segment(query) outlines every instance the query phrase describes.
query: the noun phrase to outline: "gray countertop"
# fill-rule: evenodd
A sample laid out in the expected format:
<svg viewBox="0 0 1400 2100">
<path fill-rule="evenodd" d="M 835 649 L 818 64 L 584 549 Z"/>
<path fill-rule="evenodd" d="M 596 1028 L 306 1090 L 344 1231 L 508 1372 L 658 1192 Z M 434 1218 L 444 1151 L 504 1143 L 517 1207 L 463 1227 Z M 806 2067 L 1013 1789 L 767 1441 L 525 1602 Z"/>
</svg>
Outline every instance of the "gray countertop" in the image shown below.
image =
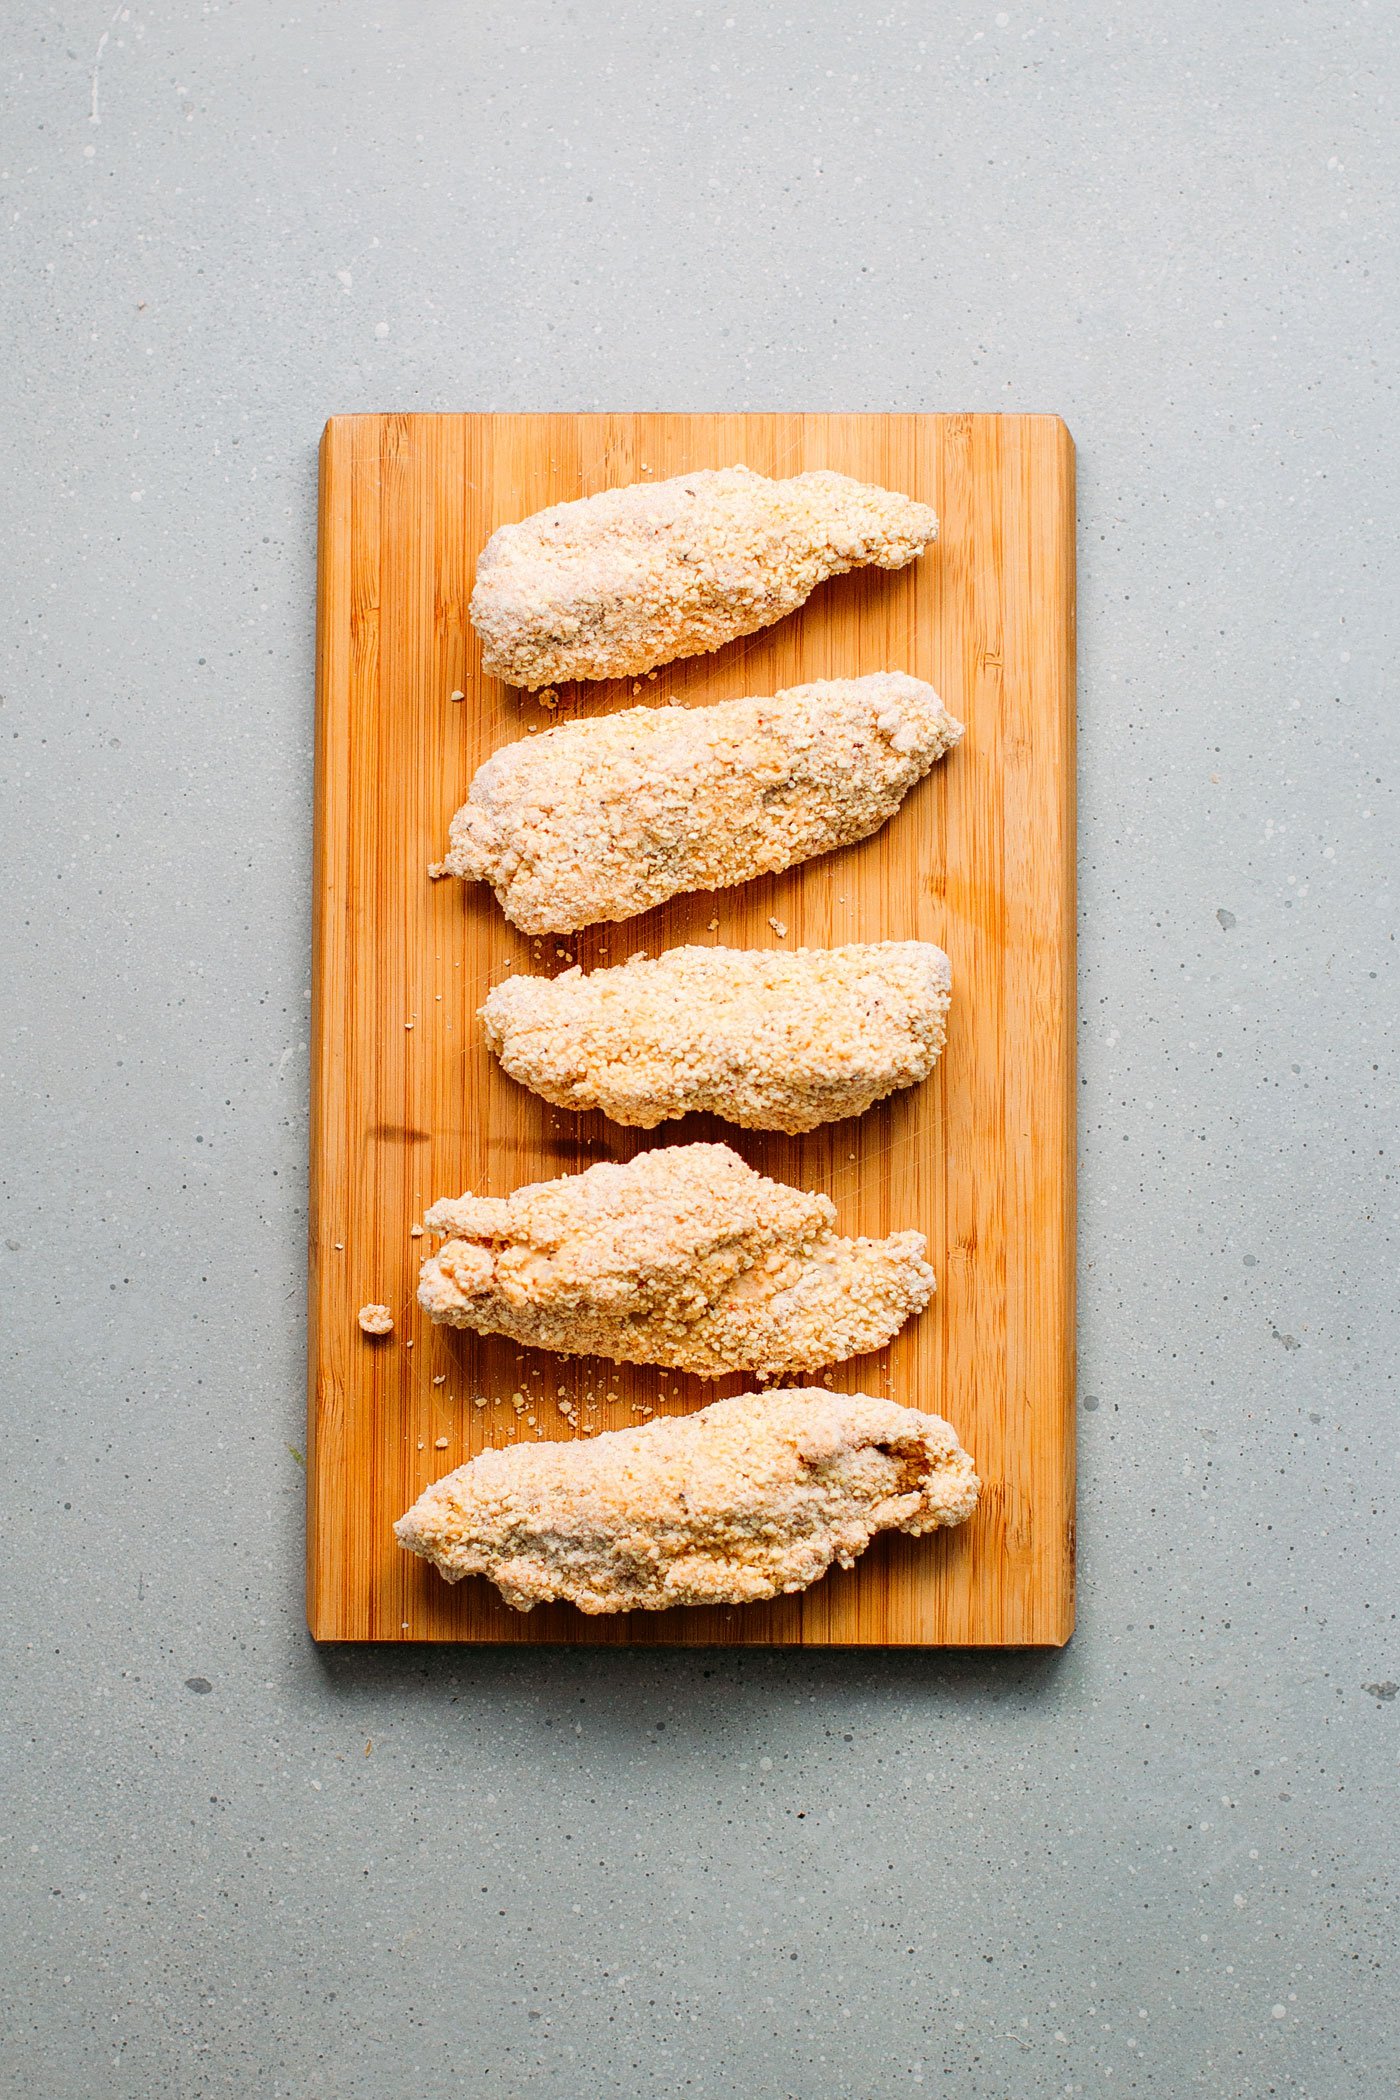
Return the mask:
<svg viewBox="0 0 1400 2100">
<path fill-rule="evenodd" d="M 2 1868 L 7 2093 L 23 2096 L 499 2096 L 867 2100 L 936 2089 L 969 2100 L 1132 2095 L 1158 2100 L 1378 2100 L 1395 2085 L 1394 1820 L 1400 1717 L 1395 1538 L 1396 742 L 1396 128 L 1400 18 L 1367 0 L 1024 6 L 306 1 L 55 9 L 17 0 L 5 35 L 3 581 L 6 1462 Z M 1064 1654 L 316 1652 L 301 1623 L 314 453 L 325 414 L 367 408 L 652 407 L 1056 409 L 1078 439 L 1081 513 L 1081 1611 Z"/>
</svg>

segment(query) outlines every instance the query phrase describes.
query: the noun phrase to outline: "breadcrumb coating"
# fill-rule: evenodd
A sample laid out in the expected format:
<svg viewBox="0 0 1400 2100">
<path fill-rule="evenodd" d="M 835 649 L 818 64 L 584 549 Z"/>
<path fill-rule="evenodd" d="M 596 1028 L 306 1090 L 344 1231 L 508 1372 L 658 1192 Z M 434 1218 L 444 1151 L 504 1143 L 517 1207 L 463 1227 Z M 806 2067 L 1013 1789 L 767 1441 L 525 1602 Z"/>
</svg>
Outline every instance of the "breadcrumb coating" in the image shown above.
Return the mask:
<svg viewBox="0 0 1400 2100">
<path fill-rule="evenodd" d="M 580 1112 L 599 1109 L 619 1123 L 647 1128 L 694 1111 L 713 1113 L 741 1126 L 797 1133 L 865 1111 L 878 1099 L 926 1078 L 943 1048 L 950 995 L 949 960 L 932 944 L 904 941 L 789 952 L 687 946 L 585 975 L 577 966 L 552 979 L 515 976 L 492 990 L 480 1012 L 487 1040 L 509 1075 L 559 1107 Z"/>
<path fill-rule="evenodd" d="M 923 1234 L 907 1230 L 882 1240 L 839 1238 L 831 1198 L 768 1180 L 723 1145 L 697 1144 L 649 1151 L 624 1165 L 602 1162 L 577 1175 L 525 1186 L 507 1198 L 464 1197 L 436 1202 L 424 1222 L 446 1242 L 422 1267 L 418 1300 L 433 1320 L 564 1353 L 670 1366 L 713 1377 L 743 1368 L 767 1379 L 880 1349 L 933 1294 Z"/>
<path fill-rule="evenodd" d="M 484 1574 L 516 1610 L 563 1599 L 589 1614 L 696 1604 L 741 1604 L 806 1589 L 836 1563 L 849 1568 L 881 1529 L 917 1535 L 961 1524 L 973 1514 L 981 1490 L 971 1459 L 942 1418 L 872 1396 L 797 1389 L 737 1395 L 686 1416 L 669 1416 L 582 1442 L 542 1442 L 488 1450 L 428 1488 L 394 1528 L 401 1545 L 433 1562 L 448 1582 Z"/>
<path fill-rule="evenodd" d="M 848 680 L 819 681 L 765 698 L 735 699 L 704 708 L 646 707 L 569 723 L 505 746 L 479 769 L 452 824 L 444 869 L 465 879 L 490 881 L 508 919 L 530 935 L 564 931 L 635 916 L 683 891 L 732 886 L 867 837 L 891 818 L 908 791 L 964 733 L 928 684 L 900 672 L 886 672 Z"/>
<path fill-rule="evenodd" d="M 937 536 L 936 513 L 908 497 L 826 470 L 775 480 L 736 466 L 621 487 L 551 507 L 493 533 L 478 561 L 469 614 L 482 640 L 484 672 L 530 690 L 569 680 L 634 677 L 675 659 L 702 654 L 772 624 L 800 606 L 821 581 L 859 566 L 904 567 Z"/>
</svg>

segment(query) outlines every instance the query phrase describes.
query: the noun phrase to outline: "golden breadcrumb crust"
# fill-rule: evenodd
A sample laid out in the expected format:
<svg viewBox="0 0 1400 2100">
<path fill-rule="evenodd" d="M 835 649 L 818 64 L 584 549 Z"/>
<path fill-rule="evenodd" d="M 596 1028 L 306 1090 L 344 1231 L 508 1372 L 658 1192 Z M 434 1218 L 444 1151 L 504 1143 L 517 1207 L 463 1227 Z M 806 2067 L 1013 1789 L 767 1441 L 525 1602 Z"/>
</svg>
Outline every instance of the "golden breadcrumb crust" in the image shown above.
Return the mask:
<svg viewBox="0 0 1400 2100">
<path fill-rule="evenodd" d="M 491 884 L 508 919 L 529 934 L 560 932 L 637 915 L 683 891 L 731 886 L 867 837 L 892 817 L 907 792 L 964 733 L 930 686 L 904 673 L 886 672 L 848 680 L 821 681 L 764 698 L 736 699 L 701 708 L 640 708 L 565 724 L 505 746 L 482 765 L 451 825 L 445 871 Z"/>
<path fill-rule="evenodd" d="M 949 963 L 942 951 L 926 942 L 902 941 L 787 952 L 686 946 L 585 975 L 577 966 L 552 979 L 514 976 L 492 990 L 480 1011 L 487 1041 L 510 1076 L 557 1106 L 579 1112 L 600 1109 L 618 1123 L 648 1128 L 695 1111 L 715 1114 L 741 1126 L 797 1133 L 862 1112 L 893 1091 L 925 1079 L 942 1051 L 950 993 Z"/>
<path fill-rule="evenodd" d="M 807 1588 L 837 1560 L 846 1570 L 880 1530 L 925 1533 L 966 1522 L 975 1510 L 981 1483 L 947 1421 L 861 1393 L 816 1389 L 743 1393 L 688 1415 L 662 1415 L 634 1430 L 608 1430 L 588 1443 L 535 1443 L 485 1451 L 424 1491 L 395 1528 L 400 1545 L 434 1563 L 448 1581 L 485 1574 L 517 1612 L 562 1598 L 582 1611 L 663 1611 L 668 1604 L 742 1604 Z"/>
<path fill-rule="evenodd" d="M 939 1417 L 875 1397 L 812 1389 L 750 1393 L 583 1442 L 545 1442 L 488 1450 L 428 1488 L 394 1528 L 402 1546 L 434 1562 L 449 1583 L 477 1573 L 492 1580 L 507 1603 L 524 1612 L 538 1602 L 564 1600 L 591 1614 L 695 1604 L 739 1604 L 806 1589 L 835 1562 L 848 1568 L 880 1530 L 895 1528 L 915 1535 L 965 1522 L 975 1509 L 981 1484 L 953 1429 Z"/>
<path fill-rule="evenodd" d="M 602 1162 L 577 1175 L 523 1187 L 508 1198 L 461 1197 L 435 1203 L 424 1222 L 447 1241 L 422 1267 L 418 1301 L 435 1321 L 558 1351 L 676 1367 L 709 1376 L 748 1369 L 763 1377 L 823 1366 L 882 1347 L 930 1298 L 935 1284 L 921 1232 L 906 1231 L 882 1240 L 839 1238 L 831 1199 L 768 1180 L 723 1145 L 698 1144 L 648 1151 L 624 1165 Z"/>
<path fill-rule="evenodd" d="M 776 481 L 737 466 L 615 488 L 552 507 L 495 531 L 478 560 L 469 614 L 483 642 L 483 671 L 530 690 L 570 680 L 636 676 L 675 659 L 704 653 L 772 624 L 800 606 L 822 580 L 862 565 L 898 569 L 916 558 L 937 534 L 935 512 L 905 496 L 825 470 Z"/>
</svg>

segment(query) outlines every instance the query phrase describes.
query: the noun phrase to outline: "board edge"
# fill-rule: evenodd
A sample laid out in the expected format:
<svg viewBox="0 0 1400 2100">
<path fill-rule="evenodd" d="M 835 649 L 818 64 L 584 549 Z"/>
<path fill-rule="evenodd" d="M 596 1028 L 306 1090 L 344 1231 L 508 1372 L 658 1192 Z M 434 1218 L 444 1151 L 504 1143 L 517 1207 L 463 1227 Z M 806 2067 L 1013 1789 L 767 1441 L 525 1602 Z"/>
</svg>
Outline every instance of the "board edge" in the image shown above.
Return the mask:
<svg viewBox="0 0 1400 2100">
<path fill-rule="evenodd" d="M 329 417 L 323 427 L 318 456 L 317 563 L 315 643 L 310 1050 L 309 1075 L 306 1386 L 305 1469 L 305 1619 L 314 1640 L 334 1638 L 321 1588 L 317 1545 L 320 1522 L 318 1388 L 321 1325 L 320 1194 L 324 1179 L 326 1088 L 322 1069 L 326 1050 L 324 947 L 328 937 L 326 895 L 329 820 L 328 727 L 334 700 L 329 659 L 332 627 L 342 608 L 333 604 L 334 578 L 330 550 L 332 506 L 338 491 L 341 446 L 349 440 L 349 425 L 359 418 Z"/>
</svg>

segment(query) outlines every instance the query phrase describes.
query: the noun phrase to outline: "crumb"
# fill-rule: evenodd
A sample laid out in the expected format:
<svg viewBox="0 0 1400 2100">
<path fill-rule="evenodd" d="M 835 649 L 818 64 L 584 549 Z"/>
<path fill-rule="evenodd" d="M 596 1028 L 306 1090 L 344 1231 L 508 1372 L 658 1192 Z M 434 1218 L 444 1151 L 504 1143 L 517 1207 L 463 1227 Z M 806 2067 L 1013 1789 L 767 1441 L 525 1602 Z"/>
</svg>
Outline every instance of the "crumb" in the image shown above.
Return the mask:
<svg viewBox="0 0 1400 2100">
<path fill-rule="evenodd" d="M 778 937 L 785 938 L 788 930 L 786 923 L 779 919 L 770 915 L 768 923 Z"/>
<path fill-rule="evenodd" d="M 449 1439 L 445 1436 L 441 1436 L 435 1439 L 434 1449 L 443 1450 L 449 1448 Z"/>
<path fill-rule="evenodd" d="M 416 1238 L 424 1236 L 424 1229 L 421 1224 L 415 1223 L 409 1229 L 409 1237 Z"/>
<path fill-rule="evenodd" d="M 427 870 L 428 878 L 432 881 L 436 882 L 447 876 L 450 872 L 443 862 L 429 863 Z"/>
<path fill-rule="evenodd" d="M 411 1030 L 414 1026 L 414 1021 L 410 1019 L 406 1021 L 403 1025 L 406 1030 Z"/>
<path fill-rule="evenodd" d="M 481 1395 L 477 1395 L 473 1397 L 473 1405 L 479 1408 L 484 1408 L 488 1403 L 487 1396 Z"/>
<path fill-rule="evenodd" d="M 340 1242 L 335 1242 L 334 1247 L 335 1251 L 344 1251 L 344 1243 Z"/>
<path fill-rule="evenodd" d="M 368 1335 L 377 1337 L 387 1335 L 393 1331 L 394 1321 L 390 1308 L 382 1304 L 368 1303 L 362 1306 L 358 1314 L 358 1325 Z"/>
<path fill-rule="evenodd" d="M 450 694 L 451 701 L 456 702 L 460 702 L 464 701 L 466 696 L 463 690 L 457 689 L 453 689 Z"/>
<path fill-rule="evenodd" d="M 707 930 L 713 931 L 718 930 L 719 922 L 718 918 L 712 918 L 708 923 Z"/>
</svg>

